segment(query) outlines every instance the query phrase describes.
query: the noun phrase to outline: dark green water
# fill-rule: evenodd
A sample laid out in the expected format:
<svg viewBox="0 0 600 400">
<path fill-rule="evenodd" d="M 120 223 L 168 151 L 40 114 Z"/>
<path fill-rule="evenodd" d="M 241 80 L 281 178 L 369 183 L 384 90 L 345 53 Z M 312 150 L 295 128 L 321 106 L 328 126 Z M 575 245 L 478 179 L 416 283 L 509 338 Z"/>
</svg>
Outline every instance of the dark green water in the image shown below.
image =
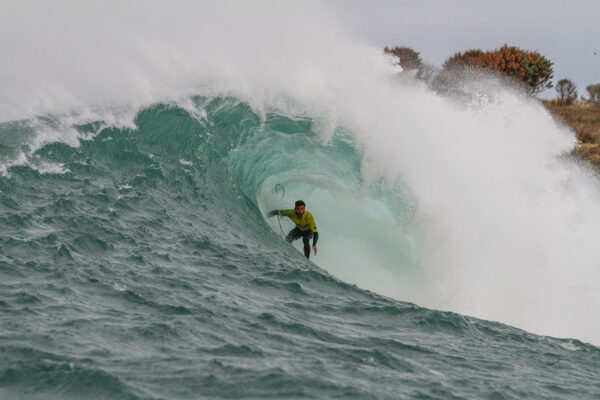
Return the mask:
<svg viewBox="0 0 600 400">
<path fill-rule="evenodd" d="M 433 310 L 379 296 L 341 281 L 305 258 L 281 239 L 277 227 L 263 219 L 263 208 L 276 203 L 280 193 L 269 193 L 272 184 L 284 176 L 289 193 L 311 186 L 310 173 L 320 171 L 320 179 L 353 184 L 360 180 L 360 155 L 340 130 L 328 145 L 316 141 L 312 119 L 290 119 L 272 112 L 261 118 L 243 103 L 230 99 L 194 98 L 193 102 L 207 114 L 199 120 L 180 107 L 156 104 L 139 112 L 132 128 L 107 127 L 102 120 L 65 125 L 63 116 L 0 124 L 0 156 L 4 167 L 0 190 L 0 399 L 167 399 L 250 398 L 312 399 L 317 398 L 370 399 L 565 399 L 600 398 L 600 349 L 580 341 L 537 336 L 506 325 Z M 395 209 L 400 220 L 411 219 L 411 200 L 400 197 Z M 46 132 L 74 130 L 80 141 L 59 140 Z M 323 247 L 327 242 L 327 226 L 321 226 Z M 407 244 L 399 243 L 398 252 L 402 255 Z"/>
</svg>

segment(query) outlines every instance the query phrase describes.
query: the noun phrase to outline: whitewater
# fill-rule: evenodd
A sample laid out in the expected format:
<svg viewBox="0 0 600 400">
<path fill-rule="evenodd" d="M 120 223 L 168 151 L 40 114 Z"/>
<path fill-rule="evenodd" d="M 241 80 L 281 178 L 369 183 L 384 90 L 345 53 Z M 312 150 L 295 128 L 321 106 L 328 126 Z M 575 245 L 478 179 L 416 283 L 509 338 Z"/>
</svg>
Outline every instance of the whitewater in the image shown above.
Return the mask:
<svg viewBox="0 0 600 400">
<path fill-rule="evenodd" d="M 461 95 L 440 93 L 407 76 L 381 51 L 352 36 L 328 6 L 310 2 L 302 6 L 267 2 L 226 2 L 220 5 L 179 2 L 166 8 L 161 2 L 118 4 L 39 3 L 34 7 L 10 2 L 0 17 L 0 49 L 5 61 L 0 67 L 0 398 L 123 398 L 134 399 L 261 398 L 500 398 L 592 398 L 600 396 L 600 264 L 596 240 L 600 233 L 600 182 L 596 172 L 568 154 L 576 142 L 573 133 L 552 118 L 540 103 L 494 76 L 467 77 L 454 83 Z M 304 199 L 320 231 L 318 254 L 307 260 L 282 238 L 293 226 L 290 221 L 264 217 L 271 209 L 292 208 L 295 200 Z"/>
</svg>

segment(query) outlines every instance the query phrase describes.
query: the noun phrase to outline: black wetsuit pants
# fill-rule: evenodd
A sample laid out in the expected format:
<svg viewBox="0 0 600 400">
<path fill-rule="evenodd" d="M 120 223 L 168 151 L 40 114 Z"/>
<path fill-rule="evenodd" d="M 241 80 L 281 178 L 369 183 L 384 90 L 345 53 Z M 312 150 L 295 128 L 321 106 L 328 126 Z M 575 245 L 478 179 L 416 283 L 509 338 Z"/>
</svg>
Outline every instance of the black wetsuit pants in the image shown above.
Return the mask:
<svg viewBox="0 0 600 400">
<path fill-rule="evenodd" d="M 309 241 L 313 237 L 313 233 L 310 229 L 306 231 L 303 231 L 296 227 L 290 231 L 286 237 L 286 241 L 290 243 L 295 240 L 299 239 L 301 236 L 303 241 L 304 247 L 304 253 L 307 258 L 309 258 L 310 254 L 311 247 Z"/>
</svg>

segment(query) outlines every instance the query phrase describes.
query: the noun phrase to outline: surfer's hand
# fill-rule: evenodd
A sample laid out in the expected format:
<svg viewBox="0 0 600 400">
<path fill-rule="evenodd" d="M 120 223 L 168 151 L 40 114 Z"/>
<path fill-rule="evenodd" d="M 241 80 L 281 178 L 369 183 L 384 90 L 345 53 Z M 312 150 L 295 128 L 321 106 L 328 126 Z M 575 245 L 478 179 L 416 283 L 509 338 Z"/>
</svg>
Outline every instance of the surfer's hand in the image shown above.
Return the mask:
<svg viewBox="0 0 600 400">
<path fill-rule="evenodd" d="M 267 214 L 269 216 L 267 217 L 272 217 L 276 215 L 278 215 L 278 210 L 274 210 L 272 211 Z"/>
<path fill-rule="evenodd" d="M 313 246 L 314 254 L 315 256 L 317 253 L 317 247 L 315 246 Z"/>
</svg>

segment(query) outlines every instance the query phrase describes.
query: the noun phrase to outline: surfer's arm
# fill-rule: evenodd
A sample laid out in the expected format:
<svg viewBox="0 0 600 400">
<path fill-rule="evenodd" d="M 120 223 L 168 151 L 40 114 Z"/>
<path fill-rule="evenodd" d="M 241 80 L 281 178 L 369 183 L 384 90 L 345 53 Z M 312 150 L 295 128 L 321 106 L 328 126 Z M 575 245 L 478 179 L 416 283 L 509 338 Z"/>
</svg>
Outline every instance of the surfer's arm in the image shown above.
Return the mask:
<svg viewBox="0 0 600 400">
<path fill-rule="evenodd" d="M 288 217 L 292 218 L 295 214 L 295 210 L 293 209 L 285 209 L 281 210 L 277 210 L 280 212 L 278 214 L 281 216 Z"/>
<path fill-rule="evenodd" d="M 313 248 L 315 248 L 315 255 L 316 253 L 316 249 L 315 247 L 317 243 L 319 235 L 316 225 L 315 220 L 314 222 L 314 218 L 311 213 L 309 216 L 309 219 L 310 229 L 313 233 Z"/>
</svg>

